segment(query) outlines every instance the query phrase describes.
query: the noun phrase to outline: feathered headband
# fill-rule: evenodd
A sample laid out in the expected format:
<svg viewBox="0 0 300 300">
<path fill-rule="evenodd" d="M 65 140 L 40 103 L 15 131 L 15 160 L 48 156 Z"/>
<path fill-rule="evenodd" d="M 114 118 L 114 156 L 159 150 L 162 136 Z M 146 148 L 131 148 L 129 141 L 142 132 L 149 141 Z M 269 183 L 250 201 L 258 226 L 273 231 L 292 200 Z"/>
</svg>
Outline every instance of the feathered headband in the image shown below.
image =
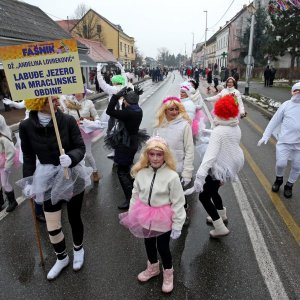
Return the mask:
<svg viewBox="0 0 300 300">
<path fill-rule="evenodd" d="M 171 97 L 168 97 L 163 100 L 163 104 L 164 104 L 170 101 L 175 101 L 181 103 L 181 100 L 177 97 L 173 96 L 169 96 Z"/>
</svg>

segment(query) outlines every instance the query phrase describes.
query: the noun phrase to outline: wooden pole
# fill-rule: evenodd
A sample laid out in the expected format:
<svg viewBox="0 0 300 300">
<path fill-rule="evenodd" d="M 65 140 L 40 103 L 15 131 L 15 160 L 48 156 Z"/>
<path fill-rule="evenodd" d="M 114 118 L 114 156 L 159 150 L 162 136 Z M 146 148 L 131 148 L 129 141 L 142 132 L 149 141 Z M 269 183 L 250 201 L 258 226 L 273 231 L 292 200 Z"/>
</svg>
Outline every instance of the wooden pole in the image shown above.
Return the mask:
<svg viewBox="0 0 300 300">
<path fill-rule="evenodd" d="M 54 127 L 57 140 L 59 148 L 60 154 L 61 155 L 65 154 L 64 150 L 62 146 L 60 135 L 58 127 L 56 118 L 53 104 L 52 99 L 51 97 L 48 97 L 49 104 L 52 118 Z M 69 175 L 68 168 L 64 168 L 64 174 L 66 179 L 69 179 Z"/>
<path fill-rule="evenodd" d="M 36 218 L 34 205 L 34 201 L 31 197 L 30 201 L 31 205 L 32 215 L 34 223 L 35 230 L 35 234 L 38 247 L 41 261 L 41 265 L 44 266 L 44 259 L 41 244 L 40 233 Z"/>
</svg>

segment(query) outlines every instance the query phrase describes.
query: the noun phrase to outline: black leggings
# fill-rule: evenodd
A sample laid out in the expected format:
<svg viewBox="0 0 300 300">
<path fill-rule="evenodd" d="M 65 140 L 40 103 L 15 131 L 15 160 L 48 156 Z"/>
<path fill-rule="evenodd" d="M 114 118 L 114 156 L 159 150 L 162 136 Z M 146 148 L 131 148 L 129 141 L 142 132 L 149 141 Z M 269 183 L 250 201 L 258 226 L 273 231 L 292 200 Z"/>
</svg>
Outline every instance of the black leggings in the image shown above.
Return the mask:
<svg viewBox="0 0 300 300">
<path fill-rule="evenodd" d="M 69 222 L 71 226 L 72 234 L 73 238 L 73 242 L 75 246 L 81 246 L 83 242 L 84 229 L 81 217 L 81 211 L 84 193 L 84 190 L 83 192 L 75 196 L 69 201 L 67 203 L 67 210 Z M 52 204 L 51 200 L 44 201 L 44 210 L 47 222 L 47 213 L 53 213 L 54 219 L 57 212 L 57 218 L 59 218 L 61 209 L 62 209 L 62 205 L 63 201 L 61 201 L 54 205 Z M 58 259 L 63 259 L 66 255 L 66 251 L 65 238 L 57 243 L 52 243 L 52 244 L 57 255 Z M 49 236 L 53 238 L 61 234 L 63 228 L 58 228 L 52 231 L 48 229 Z M 62 221 L 57 219 L 56 222 L 60 222 Z"/>
<path fill-rule="evenodd" d="M 170 250 L 169 244 L 171 231 L 169 231 L 157 237 L 147 238 L 144 239 L 147 255 L 149 261 L 152 265 L 158 261 L 157 252 L 157 250 L 162 260 L 162 262 L 164 269 L 171 269 L 172 267 L 172 256 Z"/>
<path fill-rule="evenodd" d="M 205 179 L 205 183 L 203 187 L 203 191 L 199 194 L 199 199 L 203 206 L 206 211 L 212 219 L 214 221 L 215 221 L 220 218 L 219 214 L 218 214 L 217 210 L 222 210 L 223 206 L 222 199 L 218 192 L 220 185 L 220 181 L 212 178 L 209 174 Z"/>
</svg>

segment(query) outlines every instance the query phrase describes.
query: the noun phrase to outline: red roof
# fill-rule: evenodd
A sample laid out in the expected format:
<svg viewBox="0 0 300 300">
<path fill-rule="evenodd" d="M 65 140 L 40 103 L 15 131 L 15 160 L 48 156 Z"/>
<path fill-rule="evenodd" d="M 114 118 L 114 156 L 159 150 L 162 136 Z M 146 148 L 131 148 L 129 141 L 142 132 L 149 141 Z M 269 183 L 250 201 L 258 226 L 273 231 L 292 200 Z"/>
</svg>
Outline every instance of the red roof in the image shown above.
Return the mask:
<svg viewBox="0 0 300 300">
<path fill-rule="evenodd" d="M 70 33 L 70 31 L 76 24 L 79 20 L 77 19 L 73 19 L 69 20 L 66 20 L 56 21 L 57 24 L 67 32 Z"/>
<path fill-rule="evenodd" d="M 93 60 L 98 63 L 99 62 L 106 62 L 111 61 L 116 62 L 116 60 L 112 53 L 108 50 L 98 41 L 87 39 L 86 39 L 79 37 L 73 37 L 77 40 L 89 48 L 89 51 L 88 56 Z"/>
</svg>

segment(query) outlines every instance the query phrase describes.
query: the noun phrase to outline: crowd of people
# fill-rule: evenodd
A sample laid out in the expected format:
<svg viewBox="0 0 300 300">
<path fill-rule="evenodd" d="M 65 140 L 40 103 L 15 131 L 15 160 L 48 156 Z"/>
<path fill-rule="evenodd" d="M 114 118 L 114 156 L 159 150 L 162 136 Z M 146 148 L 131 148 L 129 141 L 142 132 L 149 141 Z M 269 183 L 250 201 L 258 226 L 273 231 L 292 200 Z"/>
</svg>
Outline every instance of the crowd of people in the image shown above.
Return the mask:
<svg viewBox="0 0 300 300">
<path fill-rule="evenodd" d="M 120 185 L 124 193 L 123 201 L 117 208 L 126 211 L 119 215 L 120 223 L 136 237 L 144 240 L 147 258 L 147 267 L 136 278 L 141 282 L 146 282 L 151 278 L 160 274 L 159 254 L 162 260 L 163 272 L 162 292 L 169 293 L 174 289 L 174 270 L 169 243 L 171 239 L 179 239 L 184 225 L 188 225 L 188 206 L 187 195 L 199 192 L 199 199 L 208 215 L 206 222 L 214 227 L 208 234 L 213 238 L 221 238 L 229 234 L 227 211 L 219 191 L 224 183 L 235 180 L 244 163 L 244 155 L 240 147 L 241 133 L 239 122 L 246 114 L 241 96 L 236 87 L 237 81 L 231 76 L 226 79 L 225 88 L 215 96 L 203 99 L 199 90 L 199 82 L 187 76 L 187 80 L 181 83 L 177 95 L 164 98 L 156 114 L 156 120 L 152 137 L 140 127 L 143 117 L 143 111 L 138 101 L 143 91 L 139 86 L 133 86 L 121 65 L 117 63 L 120 73 L 111 77 L 111 84 L 107 83 L 101 73 L 103 66 L 98 64 L 96 79 L 102 90 L 109 95 L 107 110 L 99 117 L 93 103 L 86 99 L 86 92 L 78 94 L 47 98 L 27 99 L 24 104 L 28 111 L 27 117 L 20 125 L 20 144 L 14 145 L 10 131 L 5 122 L 4 118 L 0 115 L 0 166 L 1 186 L 8 200 L 7 212 L 13 211 L 17 205 L 9 175 L 19 154 L 16 149 L 22 154 L 23 178 L 17 182 L 26 197 L 34 199 L 43 209 L 50 241 L 56 255 L 56 262 L 47 274 L 48 281 L 57 278 L 70 261 L 63 232 L 61 219 L 62 203 L 66 202 L 69 222 L 71 226 L 73 241 L 73 270 L 78 271 L 83 267 L 85 254 L 83 245 L 84 227 L 81 217 L 81 209 L 86 187 L 91 184 L 91 178 L 96 184 L 102 179 L 97 166 L 97 157 L 93 156 L 91 150 L 93 138 L 106 130 L 104 141 L 106 147 L 112 151 L 108 157 L 114 160 Z M 283 181 L 283 175 L 288 159 L 292 159 L 292 169 L 284 189 L 286 197 L 292 197 L 292 187 L 300 174 L 300 141 L 295 132 L 299 132 L 300 126 L 297 116 L 300 112 L 300 86 L 298 82 L 292 89 L 292 99 L 284 103 L 271 120 L 259 144 L 266 143 L 277 126 L 281 125 L 276 152 L 276 178 L 272 190 L 277 193 Z M 212 128 L 206 128 L 206 117 L 202 109 L 204 101 L 214 101 Z M 193 176 L 195 165 L 195 145 L 203 142 L 205 151 L 193 182 Z M 59 130 L 61 139 L 61 150 L 56 135 L 56 123 Z M 52 101 L 56 118 L 52 118 L 50 106 Z M 134 164 L 134 156 L 141 150 L 138 161 Z M 0 208 L 4 203 L 3 194 L 1 189 Z M 202 139 L 204 135 L 209 138 Z"/>
</svg>

